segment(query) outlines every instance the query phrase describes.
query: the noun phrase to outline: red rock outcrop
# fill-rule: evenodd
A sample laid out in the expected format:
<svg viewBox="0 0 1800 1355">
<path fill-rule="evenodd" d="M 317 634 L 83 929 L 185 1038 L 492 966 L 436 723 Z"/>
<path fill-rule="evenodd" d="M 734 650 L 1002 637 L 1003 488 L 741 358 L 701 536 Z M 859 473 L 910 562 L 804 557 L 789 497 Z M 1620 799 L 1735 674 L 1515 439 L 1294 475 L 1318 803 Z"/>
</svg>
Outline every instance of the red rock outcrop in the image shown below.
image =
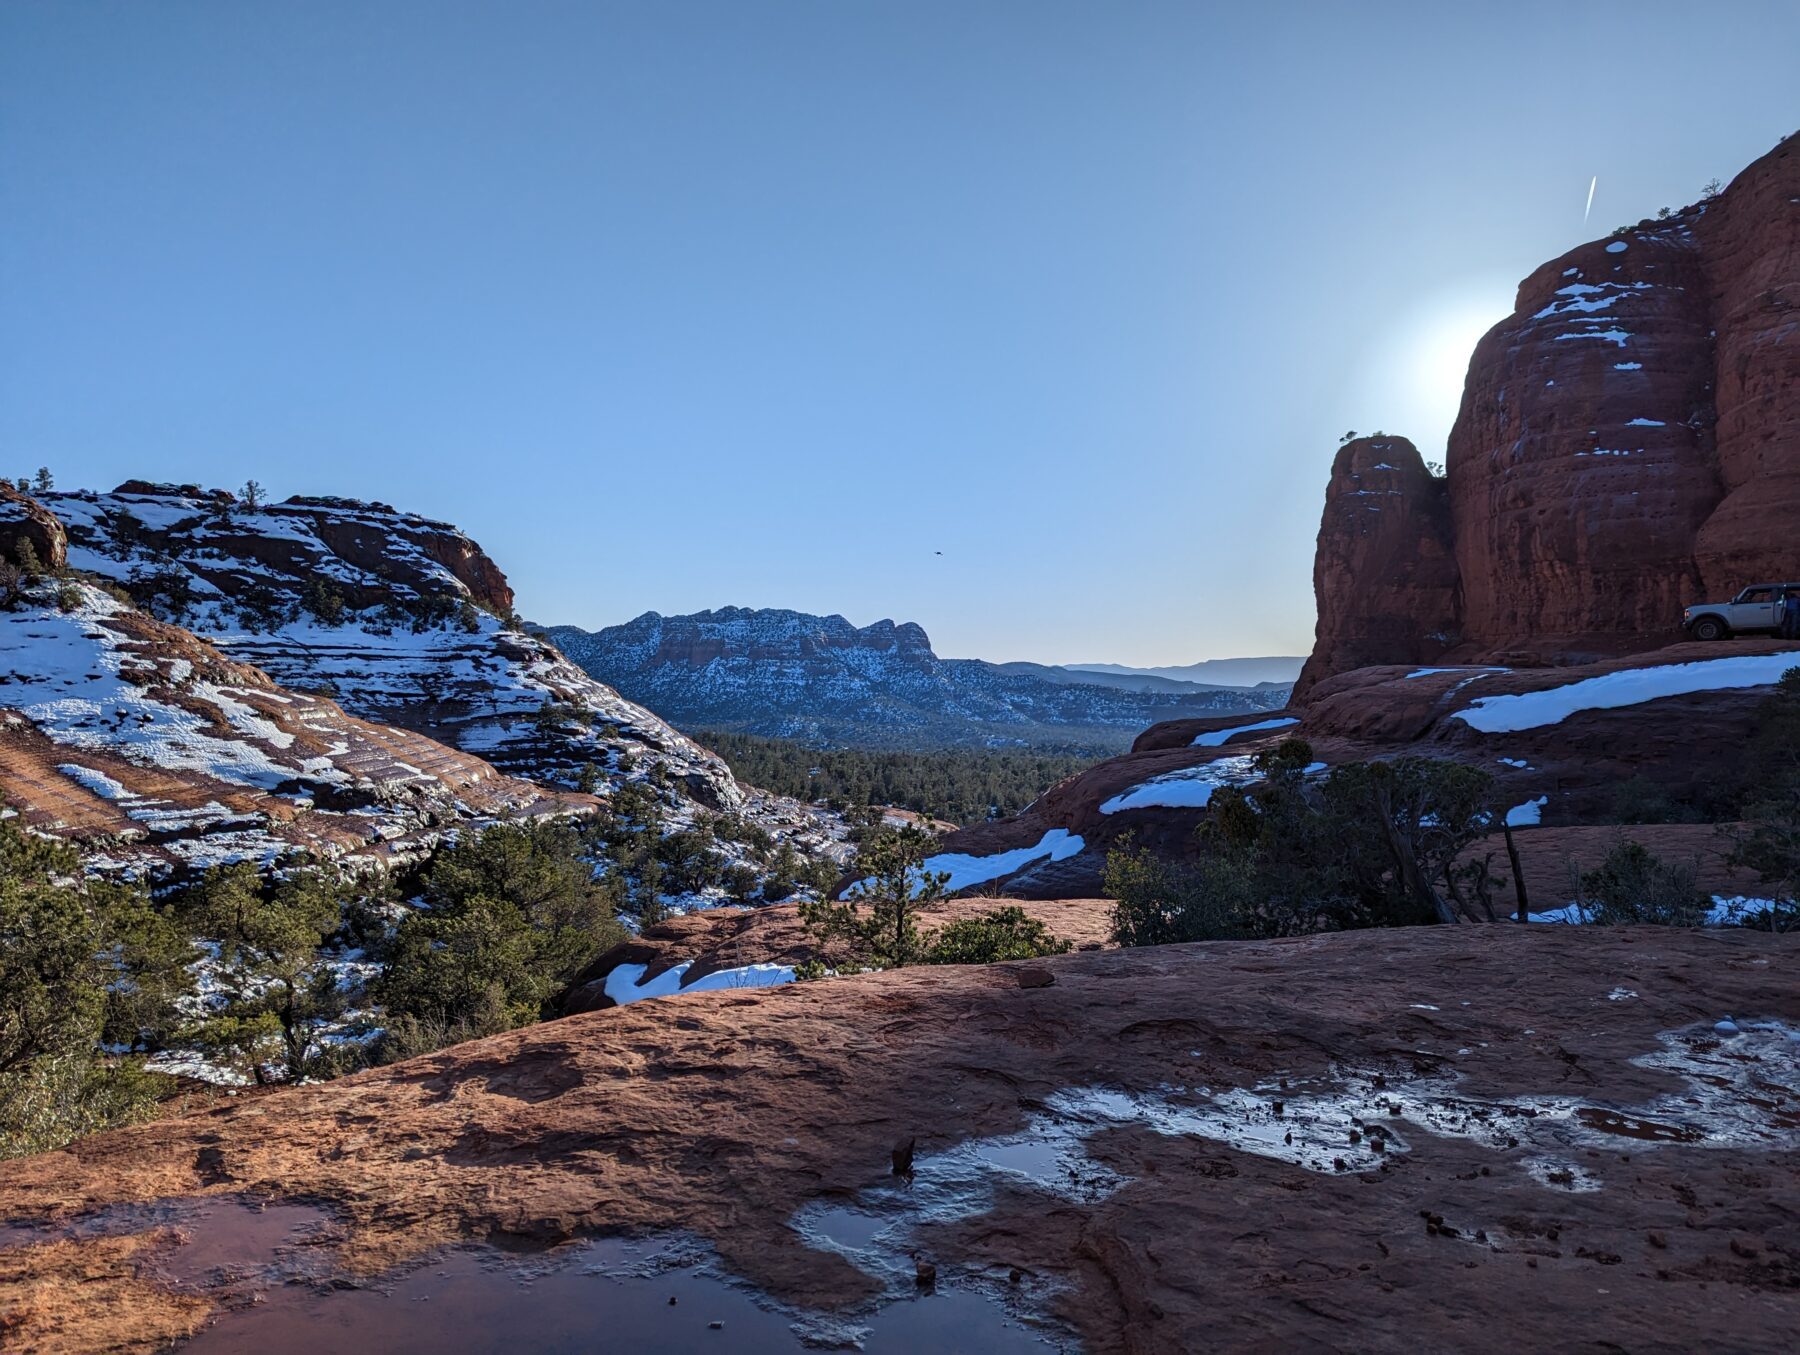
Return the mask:
<svg viewBox="0 0 1800 1355">
<path fill-rule="evenodd" d="M 1341 448 L 1333 465 L 1314 568 L 1318 618 L 1314 651 L 1295 686 L 1296 697 L 1304 693 L 1325 673 L 1345 671 L 1371 663 L 1430 662 L 1457 643 L 1460 605 L 1445 484 L 1429 474 L 1416 448 L 1407 439 L 1379 436 L 1352 440 Z"/>
<path fill-rule="evenodd" d="M 802 921 L 795 903 L 763 906 L 712 908 L 670 917 L 604 953 L 576 978 L 561 1001 L 564 1015 L 615 1006 L 605 989 L 608 977 L 620 965 L 644 965 L 640 982 L 647 983 L 676 965 L 688 965 L 680 981 L 685 985 L 717 971 L 758 964 L 796 965 L 816 960 L 832 968 L 854 968 L 854 953 L 838 942 L 824 942 Z M 938 900 L 921 908 L 916 920 L 922 935 L 928 938 L 954 922 L 976 919 L 1002 906 L 1017 907 L 1046 927 L 1050 934 L 1083 951 L 1111 946 L 1113 901 L 1105 899 L 997 900 L 983 896 Z"/>
<path fill-rule="evenodd" d="M 1741 173 L 1716 205 L 1694 224 L 1706 277 L 1712 324 L 1717 330 L 1715 368 L 1718 413 L 1715 436 L 1718 473 L 1726 494 L 1697 534 L 1696 557 L 1709 593 L 1726 592 L 1743 582 L 1800 575 L 1800 391 L 1800 137 L 1792 137 Z"/>
<path fill-rule="evenodd" d="M 21 564 L 28 556 L 47 569 L 61 569 L 66 563 L 67 535 L 60 521 L 31 496 L 0 484 L 0 559 Z"/>
<path fill-rule="evenodd" d="M 1574 666 L 1367 666 L 1317 681 L 1304 705 L 1255 721 L 1244 717 L 1164 722 L 1141 733 L 1130 753 L 1100 762 L 1061 782 L 1013 819 L 976 825 L 943 838 L 939 852 L 980 858 L 1022 852 L 1058 828 L 1083 839 L 1080 852 L 1054 860 L 1034 855 L 991 881 L 1012 897 L 1077 898 L 1101 892 L 1105 854 L 1125 835 L 1167 857 L 1188 857 L 1196 851 L 1195 828 L 1205 816 L 1204 786 L 1256 784 L 1252 755 L 1293 736 L 1304 740 L 1324 767 L 1410 755 L 1463 762 L 1492 776 L 1495 809 L 1539 805 L 1527 821 L 1561 825 L 1616 824 L 1621 783 L 1650 784 L 1679 804 L 1708 808 L 1729 797 L 1744 750 L 1754 745 L 1776 679 L 1800 662 L 1800 647 L 1774 639 L 1745 639 L 1727 648 L 1696 642 Z M 1491 701 L 1573 689 L 1586 682 L 1599 685 L 1557 696 L 1511 728 L 1478 714 Z M 1527 872 L 1539 906 L 1567 902 L 1568 873 L 1560 868 Z M 1622 830 L 1657 850 L 1689 859 L 1692 843 L 1663 839 L 1659 825 L 1632 825 Z M 1736 677 L 1701 665 L 1720 660 Z M 1707 879 L 1722 888 L 1729 883 L 1715 871 Z M 1621 684 L 1604 681 L 1622 672 L 1632 675 Z"/>
<path fill-rule="evenodd" d="M 1800 343 L 1800 143 L 1788 140 L 1748 167 L 1721 193 L 1682 211 L 1578 248 L 1538 269 L 1520 286 L 1515 312 L 1486 335 L 1476 349 L 1447 452 L 1448 532 L 1440 536 L 1407 519 L 1373 543 L 1350 505 L 1342 453 L 1328 490 L 1315 575 L 1320 615 L 1318 642 L 1296 694 L 1310 696 L 1322 679 L 1364 664 L 1416 663 L 1428 656 L 1419 637 L 1443 634 L 1443 591 L 1457 594 L 1460 637 L 1442 650 L 1454 661 L 1573 662 L 1657 648 L 1676 638 L 1683 605 L 1755 582 L 1800 577 Z M 1423 588 L 1415 576 L 1428 556 L 1406 547 L 1415 535 L 1454 553 L 1452 578 L 1430 569 Z M 1390 613 L 1417 591 L 1412 623 Z"/>
</svg>

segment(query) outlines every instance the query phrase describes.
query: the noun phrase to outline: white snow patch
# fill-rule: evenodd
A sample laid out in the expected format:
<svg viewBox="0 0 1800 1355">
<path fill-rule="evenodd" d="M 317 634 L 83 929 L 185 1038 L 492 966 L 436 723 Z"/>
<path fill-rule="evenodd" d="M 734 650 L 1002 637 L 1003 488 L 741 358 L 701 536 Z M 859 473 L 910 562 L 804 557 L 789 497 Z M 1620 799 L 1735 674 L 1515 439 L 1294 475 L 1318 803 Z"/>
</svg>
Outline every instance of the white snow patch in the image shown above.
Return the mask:
<svg viewBox="0 0 1800 1355">
<path fill-rule="evenodd" d="M 1576 712 L 1627 707 L 1663 698 L 1706 691 L 1740 689 L 1774 684 L 1797 662 L 1793 654 L 1744 656 L 1623 670 L 1536 692 L 1478 698 L 1454 716 L 1481 732 L 1515 732 L 1557 724 Z"/>
<path fill-rule="evenodd" d="M 1548 802 L 1548 796 L 1542 796 L 1514 807 L 1507 812 L 1505 820 L 1507 826 L 1512 827 L 1535 826 L 1541 824 L 1541 810 Z"/>
<path fill-rule="evenodd" d="M 1085 839 L 1062 828 L 1047 830 L 1035 846 L 1019 848 L 987 856 L 953 853 L 935 855 L 924 860 L 923 871 L 931 874 L 946 873 L 951 877 L 945 888 L 953 891 L 988 882 L 1012 874 L 1040 858 L 1055 862 L 1077 855 L 1085 848 Z"/>
<path fill-rule="evenodd" d="M 1727 896 L 1713 895 L 1712 906 L 1702 924 L 1708 927 L 1722 927 L 1740 925 L 1763 914 L 1779 910 L 1784 906 L 1776 900 L 1746 896 Z M 1592 922 L 1592 910 L 1572 903 L 1556 909 L 1532 912 L 1529 920 L 1533 923 L 1549 923 L 1563 925 L 1580 925 Z M 1518 920 L 1515 912 L 1511 919 Z"/>
<path fill-rule="evenodd" d="M 1640 370 L 1643 364 L 1636 362 L 1627 362 L 1625 363 L 1614 363 L 1615 370 L 1628 371 Z"/>
<path fill-rule="evenodd" d="M 1104 802 L 1099 808 L 1103 815 L 1151 807 L 1204 808 L 1215 789 L 1225 785 L 1243 785 L 1259 778 L 1251 756 L 1221 758 L 1201 765 L 1164 774 L 1132 787 Z"/>
<path fill-rule="evenodd" d="M 647 999 L 673 996 L 683 993 L 777 986 L 794 982 L 797 975 L 792 967 L 771 963 L 761 963 L 709 972 L 684 985 L 683 979 L 693 962 L 685 962 L 660 973 L 646 984 L 643 979 L 648 967 L 642 964 L 620 964 L 608 974 L 604 987 L 605 995 L 620 1006 Z"/>
<path fill-rule="evenodd" d="M 1627 426 L 1656 427 L 1662 427 L 1666 426 L 1666 422 L 1646 418 L 1638 417 L 1628 421 Z"/>
<path fill-rule="evenodd" d="M 1628 248 L 1628 243 L 1623 240 L 1617 240 L 1608 244 L 1605 248 L 1605 252 L 1612 254 L 1624 253 Z"/>
<path fill-rule="evenodd" d="M 1623 348 L 1627 340 L 1632 336 L 1630 332 L 1615 328 L 1603 330 L 1574 331 L 1556 335 L 1553 341 L 1560 341 L 1574 339 L 1597 339 L 1612 343 Z"/>
<path fill-rule="evenodd" d="M 1287 727 L 1301 723 L 1296 717 L 1280 717 L 1259 722 L 1203 733 L 1194 739 L 1191 746 L 1200 747 L 1214 747 L 1221 746 L 1238 734 L 1256 731 L 1261 731 Z"/>
</svg>

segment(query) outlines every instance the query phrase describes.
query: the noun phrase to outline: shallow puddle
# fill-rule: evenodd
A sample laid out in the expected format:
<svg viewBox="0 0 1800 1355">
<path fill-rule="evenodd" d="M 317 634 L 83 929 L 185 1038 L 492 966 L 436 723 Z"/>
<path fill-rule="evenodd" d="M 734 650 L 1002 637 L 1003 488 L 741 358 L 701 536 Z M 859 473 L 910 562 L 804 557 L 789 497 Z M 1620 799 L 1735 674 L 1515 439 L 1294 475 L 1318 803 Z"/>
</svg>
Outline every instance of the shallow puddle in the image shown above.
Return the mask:
<svg viewBox="0 0 1800 1355">
<path fill-rule="evenodd" d="M 160 1278 L 176 1289 L 201 1285 L 225 1289 L 325 1275 L 332 1267 L 331 1245 L 339 1233 L 327 1212 L 304 1204 L 260 1201 L 233 1195 L 186 1198 L 113 1206 L 49 1226 L 21 1223 L 0 1228 L 0 1247 L 26 1246 L 66 1238 L 81 1239 L 169 1230 L 174 1244 L 156 1248 L 147 1264 Z"/>
<path fill-rule="evenodd" d="M 258 1303 L 225 1313 L 180 1349 L 186 1355 L 330 1355 L 377 1351 L 390 1355 L 583 1355 L 609 1350 L 655 1352 L 716 1351 L 733 1355 L 786 1355 L 818 1348 L 819 1330 L 794 1315 L 759 1303 L 755 1294 L 702 1266 L 682 1265 L 693 1253 L 676 1253 L 670 1269 L 629 1241 L 605 1240 L 561 1249 L 554 1260 L 521 1262 L 484 1249 L 456 1249 L 356 1290 L 295 1284 L 265 1294 Z M 1045 1355 L 1046 1347 L 974 1292 L 943 1288 L 886 1306 L 860 1326 L 860 1349 L 875 1355 L 920 1351 Z"/>
</svg>

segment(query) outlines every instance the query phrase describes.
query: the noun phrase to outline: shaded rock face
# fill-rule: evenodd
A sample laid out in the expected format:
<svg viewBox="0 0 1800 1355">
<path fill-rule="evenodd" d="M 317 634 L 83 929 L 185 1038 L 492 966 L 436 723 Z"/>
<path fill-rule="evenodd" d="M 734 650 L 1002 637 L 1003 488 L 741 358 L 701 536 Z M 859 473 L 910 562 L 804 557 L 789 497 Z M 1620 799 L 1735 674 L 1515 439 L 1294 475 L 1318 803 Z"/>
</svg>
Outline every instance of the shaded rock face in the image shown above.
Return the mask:
<svg viewBox="0 0 1800 1355">
<path fill-rule="evenodd" d="M 1721 495 L 1713 447 L 1712 341 L 1695 235 L 1686 219 L 1618 240 L 1590 243 L 1541 268 L 1521 286 L 1515 316 L 1486 335 L 1476 350 L 1448 455 L 1449 487 L 1468 641 L 1483 651 L 1606 644 L 1609 637 L 1667 639 L 1702 586 L 1694 555 L 1696 534 Z"/>
<path fill-rule="evenodd" d="M 66 563 L 66 534 L 59 520 L 32 497 L 8 487 L 0 486 L 0 559 L 21 563 L 29 557 L 47 569 L 61 569 Z"/>
<path fill-rule="evenodd" d="M 1322 673 L 1346 671 L 1370 663 L 1429 662 L 1457 643 L 1460 603 L 1445 484 L 1428 473 L 1416 448 L 1405 438 L 1374 437 L 1353 440 L 1340 449 L 1332 469 L 1313 576 L 1319 613 L 1314 652 L 1295 687 L 1296 696 L 1306 693 Z"/>
<path fill-rule="evenodd" d="M 1676 638 L 1684 605 L 1731 595 L 1744 585 L 1800 575 L 1800 299 L 1800 142 L 1789 140 L 1757 160 L 1717 197 L 1605 240 L 1590 242 L 1539 268 L 1520 286 L 1515 313 L 1488 333 L 1476 349 L 1447 452 L 1449 525 L 1461 638 L 1443 651 L 1459 661 L 1569 662 L 1656 648 Z M 1423 655 L 1416 637 L 1435 633 L 1444 614 L 1437 591 L 1421 590 L 1414 626 L 1373 624 L 1391 597 L 1397 555 L 1370 546 L 1345 508 L 1341 466 L 1333 469 L 1318 555 L 1319 643 L 1299 691 L 1361 663 L 1416 663 Z M 1346 643 L 1344 628 L 1360 629 L 1369 644 Z"/>
<path fill-rule="evenodd" d="M 1090 683 L 1065 673 L 1056 681 L 983 661 L 939 658 L 921 626 L 885 620 L 858 628 L 841 616 L 819 616 L 789 610 L 728 608 L 680 616 L 646 613 L 625 624 L 592 633 L 572 627 L 549 627 L 548 636 L 588 673 L 690 730 L 715 729 L 872 747 L 1003 746 L 1045 742 L 1114 752 L 1147 723 L 1186 715 L 1266 709 L 1281 703 L 1286 691 L 1170 686 L 1168 691 L 1129 690 L 1107 676 Z"/>
</svg>

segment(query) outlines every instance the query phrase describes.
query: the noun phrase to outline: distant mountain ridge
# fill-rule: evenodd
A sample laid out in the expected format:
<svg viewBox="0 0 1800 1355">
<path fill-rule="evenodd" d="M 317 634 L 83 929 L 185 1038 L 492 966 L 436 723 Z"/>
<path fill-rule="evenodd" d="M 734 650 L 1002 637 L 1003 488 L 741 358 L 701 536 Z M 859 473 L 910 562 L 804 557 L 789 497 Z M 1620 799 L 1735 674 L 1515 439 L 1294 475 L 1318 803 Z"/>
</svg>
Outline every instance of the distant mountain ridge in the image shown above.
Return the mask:
<svg viewBox="0 0 1800 1355">
<path fill-rule="evenodd" d="M 1305 661 L 1305 656 L 1270 656 L 1266 657 L 1210 659 L 1187 665 L 1143 667 L 1098 663 L 1064 665 L 1067 670 L 1076 673 L 1093 673 L 1155 677 L 1184 683 L 1225 687 L 1290 686 L 1295 682 Z"/>
<path fill-rule="evenodd" d="M 574 662 L 633 701 L 647 702 L 678 728 L 724 730 L 845 746 L 905 748 L 972 746 L 1052 746 L 1102 751 L 1124 748 L 1136 733 L 1157 720 L 1269 710 L 1285 704 L 1286 688 L 1246 690 L 1175 683 L 1121 683 L 1116 675 L 1083 676 L 1067 669 L 938 657 L 920 625 L 883 620 L 859 628 L 840 615 L 821 616 L 789 610 L 728 607 L 678 617 L 648 612 L 627 623 L 593 632 L 563 625 L 543 631 Z"/>
</svg>

